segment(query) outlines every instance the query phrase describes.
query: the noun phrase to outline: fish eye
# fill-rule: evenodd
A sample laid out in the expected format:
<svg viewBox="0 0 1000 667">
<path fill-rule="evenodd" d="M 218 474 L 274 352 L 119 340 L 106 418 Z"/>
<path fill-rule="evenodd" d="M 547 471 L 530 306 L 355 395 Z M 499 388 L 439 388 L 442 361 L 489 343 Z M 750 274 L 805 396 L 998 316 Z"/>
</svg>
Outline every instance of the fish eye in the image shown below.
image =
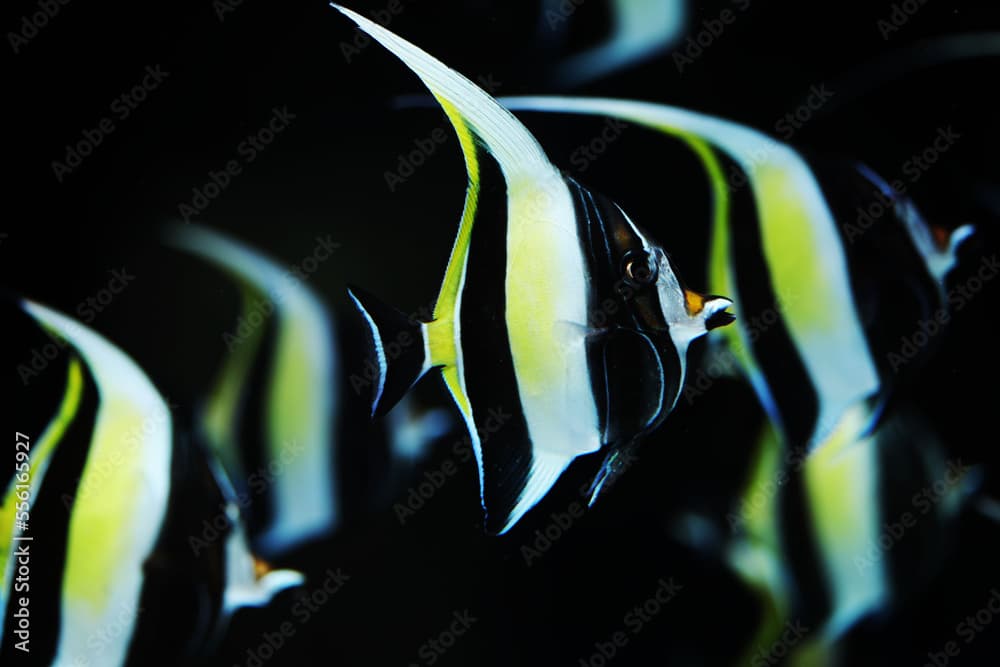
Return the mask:
<svg viewBox="0 0 1000 667">
<path fill-rule="evenodd" d="M 638 286 L 643 285 L 648 285 L 654 281 L 657 273 L 655 261 L 651 254 L 643 250 L 629 252 L 623 259 L 623 269 L 626 279 L 631 283 Z"/>
</svg>

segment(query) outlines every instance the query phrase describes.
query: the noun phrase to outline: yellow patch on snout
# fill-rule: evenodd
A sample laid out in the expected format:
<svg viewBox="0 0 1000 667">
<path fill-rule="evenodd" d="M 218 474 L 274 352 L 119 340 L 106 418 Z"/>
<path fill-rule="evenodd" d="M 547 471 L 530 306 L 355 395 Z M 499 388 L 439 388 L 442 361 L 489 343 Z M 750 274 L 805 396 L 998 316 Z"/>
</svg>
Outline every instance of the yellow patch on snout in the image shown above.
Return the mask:
<svg viewBox="0 0 1000 667">
<path fill-rule="evenodd" d="M 268 574 L 273 571 L 273 567 L 267 562 L 257 557 L 253 557 L 254 576 L 258 580 L 263 579 Z"/>
<path fill-rule="evenodd" d="M 698 314 L 703 310 L 705 302 L 705 298 L 702 294 L 685 289 L 684 289 L 686 307 L 689 315 L 693 316 Z"/>
</svg>

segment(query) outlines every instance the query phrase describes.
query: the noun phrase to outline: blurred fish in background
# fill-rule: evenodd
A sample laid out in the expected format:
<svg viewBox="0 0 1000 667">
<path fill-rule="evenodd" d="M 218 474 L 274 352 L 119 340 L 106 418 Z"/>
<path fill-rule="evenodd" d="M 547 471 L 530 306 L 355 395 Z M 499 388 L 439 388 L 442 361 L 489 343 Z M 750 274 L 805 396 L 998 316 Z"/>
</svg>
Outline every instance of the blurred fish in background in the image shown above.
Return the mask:
<svg viewBox="0 0 1000 667">
<path fill-rule="evenodd" d="M 48 624 L 45 632 L 34 630 L 32 652 L 55 664 L 95 664 L 100 651 L 100 664 L 171 664 L 206 654 L 219 644 L 237 610 L 270 605 L 275 595 L 305 583 L 302 573 L 269 565 L 329 537 L 341 526 L 335 457 L 338 451 L 334 428 L 343 378 L 334 373 L 339 352 L 331 317 L 321 300 L 284 268 L 244 245 L 201 227 L 171 228 L 170 244 L 207 259 L 229 273 L 242 291 L 244 329 L 236 327 L 214 389 L 190 416 L 167 401 L 126 354 L 79 322 L 31 301 L 23 301 L 14 319 L 34 318 L 27 337 L 61 341 L 64 387 L 53 394 L 52 416 L 20 471 L 10 479 L 0 507 L 3 585 L 0 589 L 0 609 L 25 588 L 16 581 L 18 547 L 44 532 L 46 539 L 66 540 L 65 558 L 55 549 L 33 559 L 33 566 L 62 573 L 44 585 L 31 584 L 34 622 Z M 409 398 L 389 414 L 383 435 L 391 458 L 380 473 L 389 483 L 380 496 L 395 497 L 436 440 L 451 432 L 454 423 L 441 409 L 419 407 Z M 17 619 L 5 627 L 0 654 L 15 655 Z M 15 513 L 30 510 L 36 530 L 15 529 Z M 271 318 L 258 316 L 268 299 L 275 312 Z M 41 377 L 53 385 L 58 374 L 50 370 Z"/>
<path fill-rule="evenodd" d="M 341 521 L 342 509 L 334 463 L 339 401 L 339 359 L 332 317 L 318 296 L 294 273 L 244 245 L 205 228 L 187 226 L 175 228 L 169 239 L 174 245 L 215 265 L 239 288 L 242 305 L 239 325 L 226 341 L 228 353 L 217 375 L 216 387 L 207 395 L 198 420 L 199 431 L 219 460 L 235 495 L 244 501 L 253 531 L 250 538 L 261 553 L 274 557 L 333 531 Z"/>
<path fill-rule="evenodd" d="M 608 0 L 604 9 L 609 16 L 606 25 L 609 33 L 599 42 L 562 58 L 551 66 L 548 83 L 554 87 L 571 88 L 589 83 L 628 67 L 637 65 L 669 49 L 683 36 L 689 12 L 687 0 Z M 538 33 L 543 51 L 549 53 L 561 53 L 572 50 L 569 44 L 579 6 L 583 4 L 582 0 L 542 0 Z"/>
<path fill-rule="evenodd" d="M 60 341 L 64 351 L 53 362 L 62 373 L 48 372 L 47 382 L 55 386 L 50 420 L 30 448 L 30 455 L 8 482 L 0 510 L 0 564 L 3 576 L 0 598 L 5 662 L 30 650 L 34 660 L 60 665 L 99 664 L 115 665 L 178 662 L 201 654 L 219 639 L 233 613 L 241 607 L 266 605 L 276 593 L 303 582 L 297 572 L 268 570 L 250 553 L 241 519 L 236 511 L 212 517 L 215 506 L 227 506 L 210 470 L 211 461 L 178 432 L 171 407 L 148 378 L 125 353 L 82 323 L 27 299 L 16 306 L 34 321 L 35 332 L 27 340 L 45 335 Z M 10 604 L 30 592 L 31 644 L 17 648 L 19 623 Z M 216 528 L 216 537 L 193 548 L 190 542 L 206 516 Z M 21 564 L 31 561 L 34 577 L 15 576 Z M 13 521 L 22 512 L 30 513 L 30 523 Z M 26 330 L 32 327 L 15 314 Z"/>
<path fill-rule="evenodd" d="M 340 359 L 342 353 L 332 310 L 306 282 L 308 276 L 287 267 L 240 242 L 205 227 L 174 226 L 168 234 L 168 243 L 214 265 L 239 291 L 242 310 L 231 333 L 224 334 L 227 349 L 213 390 L 204 398 L 197 418 L 197 431 L 221 463 L 220 475 L 246 515 L 255 551 L 276 562 L 314 542 L 330 539 L 344 523 L 347 491 L 343 487 L 343 458 L 346 445 L 373 450 L 382 439 L 390 457 L 378 464 L 382 490 L 371 490 L 372 497 L 393 498 L 415 465 L 429 454 L 429 445 L 452 430 L 454 423 L 441 408 L 422 409 L 410 398 L 390 412 L 384 433 L 360 430 L 342 422 L 345 380 Z M 321 239 L 317 261 L 325 261 L 338 247 L 331 239 Z M 352 388 L 365 379 L 354 377 Z"/>
</svg>

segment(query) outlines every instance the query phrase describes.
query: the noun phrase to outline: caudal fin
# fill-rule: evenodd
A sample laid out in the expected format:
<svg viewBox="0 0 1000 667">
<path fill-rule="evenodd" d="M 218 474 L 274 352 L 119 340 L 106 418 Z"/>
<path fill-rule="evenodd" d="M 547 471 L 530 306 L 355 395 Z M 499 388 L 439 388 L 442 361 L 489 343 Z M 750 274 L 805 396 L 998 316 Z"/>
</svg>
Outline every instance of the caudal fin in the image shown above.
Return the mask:
<svg viewBox="0 0 1000 667">
<path fill-rule="evenodd" d="M 426 323 L 405 314 L 357 287 L 350 287 L 348 294 L 366 323 L 372 346 L 372 358 L 368 360 L 363 379 L 352 378 L 353 387 L 358 391 L 367 386 L 372 387 L 371 417 L 385 415 L 430 367 L 426 343 Z"/>
</svg>

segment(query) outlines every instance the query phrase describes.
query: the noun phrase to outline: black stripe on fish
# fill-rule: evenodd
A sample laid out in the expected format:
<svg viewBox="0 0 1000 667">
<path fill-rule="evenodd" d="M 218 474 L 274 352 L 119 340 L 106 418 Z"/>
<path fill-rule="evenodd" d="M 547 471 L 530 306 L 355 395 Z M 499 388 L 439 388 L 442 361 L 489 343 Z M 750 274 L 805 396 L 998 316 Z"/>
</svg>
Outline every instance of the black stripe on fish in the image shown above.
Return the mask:
<svg viewBox="0 0 1000 667">
<path fill-rule="evenodd" d="M 224 498 L 207 463 L 206 454 L 184 434 L 175 433 L 171 467 L 171 483 L 166 514 L 155 546 L 144 567 L 145 576 L 139 602 L 140 618 L 126 663 L 140 665 L 169 656 L 174 659 L 191 655 L 207 646 L 219 622 L 226 582 L 225 546 L 232 528 L 224 509 Z M 165 627 L 172 628 L 170 633 L 162 632 Z"/>
<path fill-rule="evenodd" d="M 462 371 L 477 430 L 480 434 L 483 463 L 483 495 L 487 532 L 498 533 L 504 528 L 527 482 L 533 457 L 531 440 L 521 403 L 510 345 L 506 317 L 506 277 L 508 209 L 505 180 L 497 162 L 485 150 L 477 149 L 480 172 L 480 187 L 475 224 L 472 231 L 460 309 Z M 497 428 L 495 419 L 490 419 L 496 409 L 513 416 Z"/>
<path fill-rule="evenodd" d="M 769 387 L 787 441 L 792 448 L 805 447 L 809 442 L 819 414 L 818 399 L 815 388 L 787 328 L 778 298 L 773 287 L 768 258 L 763 247 L 757 204 L 751 188 L 740 188 L 732 190 L 730 205 L 731 260 L 741 311 L 739 326 L 746 328 L 754 317 L 770 311 L 776 312 L 775 322 L 749 343 Z M 736 162 L 720 151 L 715 151 L 726 173 L 738 173 L 741 168 Z"/>
<path fill-rule="evenodd" d="M 85 363 L 80 363 L 82 382 L 80 401 L 75 417 L 68 425 L 50 459 L 44 478 L 34 493 L 28 535 L 34 538 L 31 542 L 12 543 L 16 554 L 18 544 L 29 545 L 32 575 L 30 580 L 31 658 L 37 664 L 48 664 L 54 659 L 61 631 L 63 590 L 71 518 L 77 494 L 88 492 L 79 486 L 89 455 L 100 403 L 99 392 L 93 376 Z M 10 615 L 5 621 L 3 642 L 0 651 L 4 664 L 14 655 L 24 655 L 13 646 L 19 640 L 12 632 L 15 620 Z M 12 601 L 25 594 L 15 591 L 16 579 L 11 584 L 7 600 Z M 14 607 L 9 602 L 8 611 Z"/>
<path fill-rule="evenodd" d="M 5 345 L 0 346 L 0 354 L 5 362 L 4 367 L 16 371 L 17 380 L 11 380 L 9 396 L 13 397 L 14 404 L 13 413 L 18 415 L 17 429 L 24 434 L 41 434 L 53 416 L 55 407 L 59 405 L 65 393 L 69 354 L 65 351 L 69 345 L 53 333 L 49 332 L 21 307 L 18 301 L 9 299 L 0 290 L 0 310 L 4 323 Z M 1 465 L 0 470 L 0 488 L 6 490 L 17 472 L 13 465 Z"/>
<path fill-rule="evenodd" d="M 815 538 L 810 503 L 806 490 L 805 470 L 803 466 L 791 468 L 788 472 L 788 479 L 779 492 L 778 520 L 781 549 L 787 559 L 789 574 L 795 583 L 796 595 L 793 613 L 811 627 L 818 627 L 829 614 L 832 606 L 829 584 L 822 564 L 823 560 Z"/>
<path fill-rule="evenodd" d="M 619 270 L 613 263 L 613 251 L 608 229 L 603 216 L 592 194 L 575 180 L 567 177 L 567 184 L 572 195 L 577 223 L 577 230 L 586 263 L 589 280 L 588 307 L 590 315 L 590 326 L 597 328 L 607 327 L 607 322 L 603 320 L 595 321 L 595 315 L 601 310 L 603 299 L 620 296 L 611 289 L 620 276 Z M 621 324 L 623 312 L 613 322 Z"/>
<path fill-rule="evenodd" d="M 608 405 L 609 389 L 604 366 L 604 331 L 609 325 L 609 318 L 603 304 L 606 299 L 618 299 L 619 295 L 611 290 L 602 290 L 601 286 L 612 286 L 617 278 L 606 260 L 612 253 L 603 222 L 588 192 L 574 180 L 568 178 L 567 182 L 573 199 L 578 233 L 588 276 L 588 292 L 587 296 L 588 326 L 595 333 L 587 338 L 587 355 L 592 388 L 598 408 L 599 427 L 604 445 L 608 443 L 609 416 Z"/>
<path fill-rule="evenodd" d="M 818 418 L 819 407 L 816 390 L 793 342 L 772 284 L 769 262 L 763 247 L 757 204 L 751 188 L 738 188 L 731 191 L 729 228 L 731 235 L 731 261 L 742 315 L 736 325 L 747 327 L 754 317 L 769 310 L 776 312 L 775 322 L 750 342 L 751 349 L 769 388 L 785 435 L 786 454 L 801 454 L 809 443 Z M 817 564 L 821 562 L 812 535 L 802 469 L 790 469 L 788 482 L 780 490 L 779 511 L 780 538 L 801 598 L 810 601 L 806 609 L 828 609 L 829 601 L 823 578 Z M 724 153 L 715 151 L 725 173 L 741 173 L 741 167 Z"/>
<path fill-rule="evenodd" d="M 681 379 L 681 359 L 671 337 L 654 283 L 645 288 L 627 284 L 622 267 L 629 257 L 644 253 L 643 240 L 615 204 L 601 195 L 595 195 L 575 181 L 569 180 L 577 217 L 578 232 L 588 267 L 588 298 L 589 326 L 594 331 L 588 339 L 588 360 L 594 393 L 598 403 L 602 443 L 623 445 L 656 426 L 669 411 L 678 393 Z"/>
<path fill-rule="evenodd" d="M 923 460 L 932 454 L 926 442 L 919 442 L 921 433 L 904 430 L 902 422 L 897 417 L 888 419 L 880 426 L 877 456 L 879 480 L 878 509 L 881 516 L 878 525 L 882 529 L 901 522 L 906 513 L 917 518 L 913 525 L 907 525 L 905 539 L 898 540 L 882 557 L 882 562 L 864 563 L 871 567 L 884 566 L 895 598 L 915 581 L 926 581 L 930 572 L 923 571 L 928 565 L 928 555 L 944 552 L 936 541 L 942 536 L 935 534 L 938 528 L 936 511 L 925 518 L 917 511 L 925 508 L 914 504 L 927 501 L 920 499 L 920 491 L 925 488 L 931 488 L 935 480 Z M 927 427 L 918 415 L 906 415 L 911 424 Z"/>
<path fill-rule="evenodd" d="M 941 299 L 941 293 L 924 260 L 914 245 L 900 216 L 903 206 L 913 204 L 892 191 L 891 187 L 869 169 L 856 163 L 810 158 L 810 163 L 833 213 L 848 263 L 850 282 L 855 302 L 871 354 L 883 382 L 898 380 L 900 367 L 891 363 L 889 353 L 899 351 L 902 337 L 912 335 L 919 322 L 933 320 L 937 310 L 946 306 Z M 921 360 L 927 359 L 939 336 L 921 351 Z M 908 375 L 921 365 L 908 363 L 902 370 Z"/>
<path fill-rule="evenodd" d="M 898 539 L 883 556 L 894 599 L 904 605 L 939 573 L 949 548 L 958 537 L 958 522 L 964 494 L 969 488 L 965 474 L 971 474 L 958 459 L 948 460 L 944 446 L 925 417 L 911 407 L 902 406 L 880 426 L 878 458 L 880 526 L 882 530 L 897 531 L 901 525 L 905 530 L 905 539 Z"/>
</svg>

